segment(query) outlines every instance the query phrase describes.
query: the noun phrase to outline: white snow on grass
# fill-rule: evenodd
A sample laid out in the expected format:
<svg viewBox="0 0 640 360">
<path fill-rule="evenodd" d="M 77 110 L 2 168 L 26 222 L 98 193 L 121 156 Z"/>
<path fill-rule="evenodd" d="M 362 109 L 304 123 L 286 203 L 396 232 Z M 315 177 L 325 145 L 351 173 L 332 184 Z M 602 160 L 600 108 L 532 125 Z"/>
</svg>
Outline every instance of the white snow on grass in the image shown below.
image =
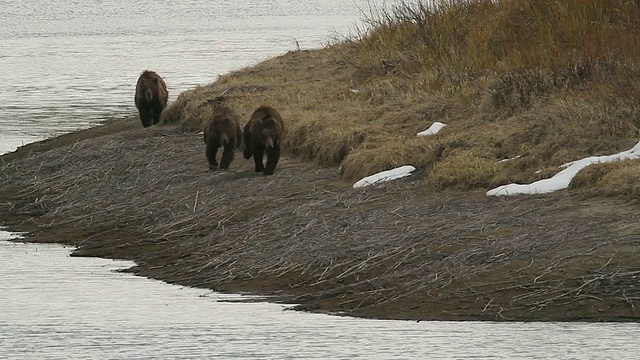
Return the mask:
<svg viewBox="0 0 640 360">
<path fill-rule="evenodd" d="M 437 134 L 440 130 L 446 126 L 446 124 L 439 122 L 434 122 L 428 129 L 418 133 L 416 135 L 420 137 L 421 136 L 428 136 Z"/>
<path fill-rule="evenodd" d="M 498 161 L 498 163 L 506 162 L 509 161 L 517 159 L 521 157 L 521 155 L 518 155 L 512 158 L 503 159 Z"/>
<path fill-rule="evenodd" d="M 640 159 L 640 140 L 633 148 L 616 154 L 605 156 L 594 156 L 571 162 L 559 166 L 565 169 L 548 179 L 544 179 L 528 184 L 511 184 L 505 185 L 492 189 L 487 192 L 487 196 L 497 196 L 523 194 L 538 194 L 547 193 L 567 188 L 575 175 L 584 168 L 592 164 L 610 162 L 628 159 Z"/>
<path fill-rule="evenodd" d="M 382 182 L 386 182 L 408 176 L 416 169 L 410 165 L 406 165 L 390 170 L 384 171 L 365 177 L 353 184 L 353 188 L 358 188 L 367 186 L 375 184 Z"/>
</svg>

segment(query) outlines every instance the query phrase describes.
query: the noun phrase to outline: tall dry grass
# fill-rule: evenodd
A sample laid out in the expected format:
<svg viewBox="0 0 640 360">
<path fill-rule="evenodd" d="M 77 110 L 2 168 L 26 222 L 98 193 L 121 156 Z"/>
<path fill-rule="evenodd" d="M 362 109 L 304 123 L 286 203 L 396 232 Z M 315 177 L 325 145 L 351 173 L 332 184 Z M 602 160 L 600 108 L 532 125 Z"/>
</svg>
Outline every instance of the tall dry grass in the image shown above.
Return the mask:
<svg viewBox="0 0 640 360">
<path fill-rule="evenodd" d="M 198 130 L 206 123 L 208 115 L 205 100 L 227 89 L 232 105 L 247 119 L 254 108 L 262 104 L 274 106 L 284 115 L 288 130 L 285 147 L 288 151 L 327 166 L 341 165 L 343 178 L 350 180 L 408 163 L 426 171 L 425 184 L 435 190 L 485 188 L 508 182 L 527 182 L 554 174 L 560 164 L 586 156 L 607 154 L 630 148 L 637 140 L 640 124 L 640 6 L 639 1 L 619 0 L 449 0 L 435 6 L 426 3 L 402 4 L 389 11 L 380 11 L 365 18 L 369 26 L 356 30 L 354 35 L 319 50 L 296 51 L 223 76 L 214 83 L 183 93 L 163 114 L 163 123 L 179 123 L 183 130 Z M 585 187 L 621 182 L 619 166 L 635 166 L 635 161 L 598 171 L 598 181 L 580 181 Z M 449 124 L 437 136 L 419 138 L 414 135 L 435 121 Z"/>
</svg>

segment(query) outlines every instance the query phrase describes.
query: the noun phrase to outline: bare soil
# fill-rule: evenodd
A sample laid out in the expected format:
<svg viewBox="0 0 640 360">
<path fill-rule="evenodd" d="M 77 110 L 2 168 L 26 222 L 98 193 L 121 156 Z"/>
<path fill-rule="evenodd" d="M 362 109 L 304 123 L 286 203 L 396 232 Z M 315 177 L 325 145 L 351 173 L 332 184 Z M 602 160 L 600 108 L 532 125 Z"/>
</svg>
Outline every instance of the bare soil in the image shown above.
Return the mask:
<svg viewBox="0 0 640 360">
<path fill-rule="evenodd" d="M 638 321 L 640 317 L 635 305 L 640 299 L 640 261 L 638 204 L 621 199 L 584 197 L 567 191 L 538 196 L 486 197 L 484 191 L 429 193 L 418 175 L 377 186 L 355 189 L 339 179 L 339 168 L 316 165 L 285 154 L 273 177 L 252 173 L 252 162 L 237 153 L 229 171 L 209 171 L 201 136 L 169 126 L 142 128 L 137 117 L 110 121 L 101 126 L 23 146 L 15 152 L 0 157 L 0 223 L 12 230 L 29 232 L 24 241 L 62 243 L 77 246 L 74 255 L 134 260 L 137 264 L 130 272 L 167 282 L 228 292 L 245 292 L 269 296 L 271 300 L 300 304 L 297 309 L 372 318 L 424 320 L 575 321 Z"/>
</svg>

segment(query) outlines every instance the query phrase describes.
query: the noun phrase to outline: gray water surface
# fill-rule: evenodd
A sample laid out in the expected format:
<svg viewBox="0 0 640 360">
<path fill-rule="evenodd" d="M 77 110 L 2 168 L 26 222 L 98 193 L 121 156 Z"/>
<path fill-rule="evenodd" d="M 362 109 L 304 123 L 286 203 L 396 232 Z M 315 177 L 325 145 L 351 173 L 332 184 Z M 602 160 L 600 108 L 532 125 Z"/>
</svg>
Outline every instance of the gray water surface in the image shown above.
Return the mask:
<svg viewBox="0 0 640 360">
<path fill-rule="evenodd" d="M 137 78 L 143 70 L 150 69 L 159 73 L 167 82 L 171 102 L 184 90 L 215 81 L 219 75 L 254 64 L 262 60 L 297 49 L 317 48 L 336 39 L 342 39 L 352 33 L 356 25 L 362 26 L 362 16 L 376 1 L 364 0 L 328 0 L 304 1 L 282 0 L 256 1 L 215 1 L 193 0 L 184 1 L 116 0 L 68 1 L 0 0 L 0 137 L 0 141 L 15 146 L 98 124 L 101 120 L 126 115 L 136 111 L 133 99 Z M 380 8 L 387 3 L 380 1 Z"/>
<path fill-rule="evenodd" d="M 369 320 L 285 311 L 287 306 L 277 304 L 220 302 L 240 297 L 172 285 L 115 271 L 133 265 L 129 262 L 90 258 L 69 257 L 70 248 L 55 245 L 14 243 L 0 240 L 0 359 L 356 359 L 637 359 L 639 324 L 632 324 L 441 322 L 424 322 Z M 0 238 L 8 238 L 10 234 L 2 232 Z"/>
</svg>

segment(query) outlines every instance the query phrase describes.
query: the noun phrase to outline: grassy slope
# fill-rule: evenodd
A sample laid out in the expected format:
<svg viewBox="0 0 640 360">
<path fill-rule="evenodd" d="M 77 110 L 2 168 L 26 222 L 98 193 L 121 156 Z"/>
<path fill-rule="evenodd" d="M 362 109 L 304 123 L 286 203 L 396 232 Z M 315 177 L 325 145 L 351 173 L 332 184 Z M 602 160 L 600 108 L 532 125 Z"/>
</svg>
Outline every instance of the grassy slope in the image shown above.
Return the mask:
<svg viewBox="0 0 640 360">
<path fill-rule="evenodd" d="M 183 130 L 199 130 L 207 120 L 209 110 L 204 101 L 228 89 L 232 103 L 245 118 L 260 104 L 269 104 L 280 110 L 288 124 L 287 149 L 328 166 L 341 165 L 343 179 L 351 180 L 408 163 L 425 170 L 425 185 L 433 190 L 487 188 L 510 182 L 528 182 L 547 177 L 558 171 L 558 165 L 586 156 L 608 154 L 628 149 L 635 144 L 640 125 L 639 76 L 640 9 L 635 1 L 582 0 L 508 1 L 465 0 L 451 2 L 437 9 L 423 5 L 403 6 L 370 19 L 374 30 L 360 33 L 358 37 L 318 50 L 293 52 L 223 76 L 215 83 L 183 93 L 163 114 L 163 123 L 180 123 Z M 640 165 L 633 160 L 621 164 L 599 165 L 580 174 L 572 186 L 594 193 L 596 188 L 605 188 L 607 194 L 636 196 Z M 435 120 L 449 124 L 438 136 L 417 138 L 414 134 L 425 129 Z M 498 163 L 502 159 L 517 156 L 516 160 Z"/>
</svg>

